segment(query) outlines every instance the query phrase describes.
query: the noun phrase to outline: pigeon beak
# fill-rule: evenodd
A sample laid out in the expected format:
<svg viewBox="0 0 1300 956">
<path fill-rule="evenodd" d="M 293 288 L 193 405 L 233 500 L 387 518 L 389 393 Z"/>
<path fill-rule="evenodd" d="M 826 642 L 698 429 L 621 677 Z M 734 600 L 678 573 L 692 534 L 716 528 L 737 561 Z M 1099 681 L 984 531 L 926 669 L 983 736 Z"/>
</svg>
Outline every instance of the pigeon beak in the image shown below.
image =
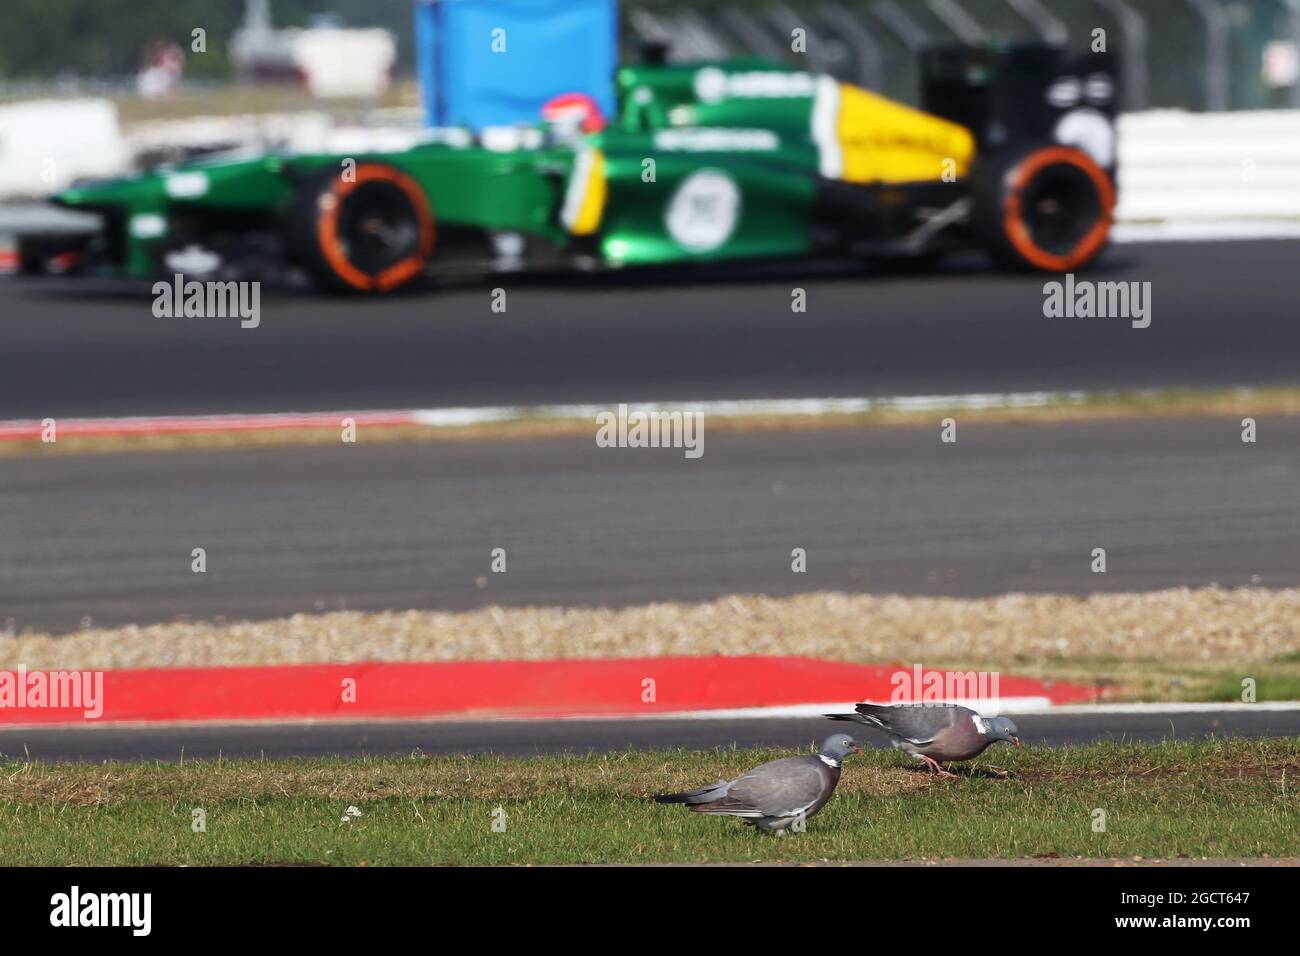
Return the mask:
<svg viewBox="0 0 1300 956">
<path fill-rule="evenodd" d="M 852 752 L 859 755 L 864 754 L 860 747 L 856 746 L 852 746 Z"/>
<path fill-rule="evenodd" d="M 1021 747 L 1022 743 L 1019 737 L 1014 735 L 1010 738 L 1015 747 Z"/>
</svg>

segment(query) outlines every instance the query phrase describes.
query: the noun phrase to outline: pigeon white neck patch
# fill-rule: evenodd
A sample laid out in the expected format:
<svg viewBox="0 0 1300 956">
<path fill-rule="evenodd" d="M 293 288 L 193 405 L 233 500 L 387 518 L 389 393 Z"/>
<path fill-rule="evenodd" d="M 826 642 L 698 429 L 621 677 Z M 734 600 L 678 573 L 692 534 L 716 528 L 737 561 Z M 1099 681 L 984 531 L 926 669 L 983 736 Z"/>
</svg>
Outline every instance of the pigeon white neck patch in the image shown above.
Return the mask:
<svg viewBox="0 0 1300 956">
<path fill-rule="evenodd" d="M 972 715 L 972 720 L 978 732 L 982 735 L 987 735 L 989 731 L 987 723 L 978 715 Z"/>
<path fill-rule="evenodd" d="M 822 754 L 817 754 L 820 760 L 827 765 L 834 768 L 838 768 L 841 766 L 840 762 L 835 760 L 835 759 Z"/>
</svg>

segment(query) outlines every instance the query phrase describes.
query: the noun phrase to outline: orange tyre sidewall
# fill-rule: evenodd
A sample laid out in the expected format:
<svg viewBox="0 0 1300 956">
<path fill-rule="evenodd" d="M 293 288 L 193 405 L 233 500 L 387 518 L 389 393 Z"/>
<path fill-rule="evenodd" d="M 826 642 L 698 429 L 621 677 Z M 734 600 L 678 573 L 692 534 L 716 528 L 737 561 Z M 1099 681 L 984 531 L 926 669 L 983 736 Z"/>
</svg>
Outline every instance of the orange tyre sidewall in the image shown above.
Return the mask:
<svg viewBox="0 0 1300 956">
<path fill-rule="evenodd" d="M 369 164 L 358 166 L 354 180 L 345 181 L 340 178 L 318 198 L 317 237 L 320 252 L 329 268 L 340 281 L 358 291 L 386 292 L 414 278 L 424 267 L 433 250 L 435 237 L 433 215 L 423 191 L 411 177 L 400 171 L 387 166 Z M 389 182 L 398 188 L 408 197 L 419 218 L 420 234 L 419 250 L 375 275 L 366 274 L 354 266 L 342 255 L 337 238 L 338 218 L 343 202 L 358 186 L 370 182 Z"/>
<path fill-rule="evenodd" d="M 1107 175 L 1091 158 L 1077 149 L 1061 146 L 1051 146 L 1034 151 L 1008 173 L 1008 185 L 1004 206 L 1004 233 L 1008 242 L 1025 261 L 1042 270 L 1053 272 L 1067 272 L 1089 261 L 1105 244 L 1112 224 L 1115 201 L 1114 187 Z M 1045 167 L 1054 164 L 1071 165 L 1083 171 L 1094 185 L 1101 203 L 1101 216 L 1068 254 L 1057 254 L 1046 251 L 1035 243 L 1024 220 L 1021 204 L 1023 190 L 1035 174 Z"/>
</svg>

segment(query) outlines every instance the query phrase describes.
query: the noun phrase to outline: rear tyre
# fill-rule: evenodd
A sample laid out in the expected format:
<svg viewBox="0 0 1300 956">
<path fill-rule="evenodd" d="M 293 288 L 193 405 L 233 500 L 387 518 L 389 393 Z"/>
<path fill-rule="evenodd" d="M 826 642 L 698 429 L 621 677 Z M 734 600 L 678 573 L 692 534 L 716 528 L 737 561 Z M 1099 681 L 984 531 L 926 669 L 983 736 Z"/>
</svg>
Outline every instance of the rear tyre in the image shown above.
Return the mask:
<svg viewBox="0 0 1300 956">
<path fill-rule="evenodd" d="M 434 247 L 434 219 L 424 192 L 412 178 L 390 165 L 364 162 L 355 168 L 355 177 L 345 178 L 341 171 L 327 170 L 304 182 L 289 216 L 289 246 L 294 258 L 307 271 L 317 286 L 327 291 L 372 294 L 387 293 L 405 286 L 421 275 Z"/>
<path fill-rule="evenodd" d="M 1012 268 L 1067 272 L 1085 267 L 1099 255 L 1108 241 L 1115 203 L 1115 190 L 1108 175 L 1085 153 L 1074 148 L 1052 144 L 992 156 L 974 173 L 973 204 L 975 227 L 985 247 L 999 264 Z"/>
</svg>

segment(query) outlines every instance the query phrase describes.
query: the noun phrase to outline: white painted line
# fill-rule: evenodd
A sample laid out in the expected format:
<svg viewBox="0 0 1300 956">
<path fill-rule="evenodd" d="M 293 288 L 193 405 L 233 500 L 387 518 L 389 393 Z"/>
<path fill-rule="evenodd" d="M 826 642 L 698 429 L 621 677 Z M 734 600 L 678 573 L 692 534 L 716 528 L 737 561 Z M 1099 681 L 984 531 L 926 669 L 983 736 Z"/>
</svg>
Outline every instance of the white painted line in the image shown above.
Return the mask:
<svg viewBox="0 0 1300 956">
<path fill-rule="evenodd" d="M 852 714 L 858 701 L 817 704 L 783 705 L 782 706 L 717 709 L 627 715 L 634 719 L 652 718 L 673 719 L 720 719 L 735 720 L 759 718 L 776 718 L 789 719 L 822 717 L 828 714 Z M 968 707 L 988 716 L 1012 713 L 1057 712 L 1047 696 L 1024 696 L 1020 697 L 1003 697 L 998 700 L 986 699 L 955 699 L 946 702 Z M 877 701 L 883 704 L 889 701 Z"/>
<path fill-rule="evenodd" d="M 1224 241 L 1293 239 L 1300 238 L 1300 222 L 1292 220 L 1233 221 L 1229 220 L 1196 222 L 1175 220 L 1149 223 L 1128 222 L 1116 224 L 1112 229 L 1111 238 L 1115 243 L 1131 243 L 1169 241 Z"/>
<path fill-rule="evenodd" d="M 594 430 L 598 414 L 611 412 L 618 403 L 605 403 L 370 410 L 108 418 L 66 418 L 57 420 L 59 436 L 177 434 L 338 427 L 343 418 L 353 418 L 359 427 L 418 425 L 429 427 L 458 427 L 513 421 L 590 421 Z M 876 411 L 916 412 L 1082 406 L 1090 399 L 1125 396 L 1156 401 L 1163 395 L 1159 389 L 1128 392 L 1029 392 L 836 398 L 716 400 L 627 403 L 632 411 L 697 413 L 725 418 L 854 414 Z M 0 420 L 0 440 L 29 440 L 41 437 L 43 425 L 39 420 Z M 1237 389 L 1238 394 L 1251 395 L 1252 389 Z"/>
<path fill-rule="evenodd" d="M 1064 404 L 1083 404 L 1090 394 L 1083 391 L 1055 392 L 979 393 L 877 397 L 721 400 L 627 403 L 630 409 L 651 412 L 691 411 L 719 417 L 740 417 L 781 415 L 812 416 L 831 414 L 853 414 L 871 411 L 930 411 L 944 409 L 1030 408 Z M 417 423 L 435 426 L 464 425 L 518 419 L 594 419 L 599 413 L 611 411 L 615 404 L 572 404 L 450 408 L 415 410 L 410 413 Z"/>
<path fill-rule="evenodd" d="M 1268 712 L 1285 712 L 1300 711 L 1300 701 L 1270 701 L 1253 703 L 1231 702 L 1174 702 L 1168 703 L 1154 702 L 1063 705 L 1051 708 L 1042 713 L 1061 714 L 1174 714 Z"/>
<path fill-rule="evenodd" d="M 688 711 L 610 714 L 489 714 L 443 713 L 430 715 L 357 717 L 300 717 L 245 719 L 130 721 L 101 720 L 75 722 L 77 730 L 152 729 L 172 727 L 247 727 L 270 726 L 301 727 L 352 726 L 367 728 L 398 723 L 402 724 L 487 723 L 588 722 L 716 719 L 720 720 L 820 718 L 827 714 L 852 713 L 857 701 L 817 704 Z M 1003 698 L 1000 708 L 995 708 L 990 701 L 952 701 L 971 707 L 986 716 L 1002 714 L 1031 715 L 1168 715 L 1210 713 L 1283 712 L 1300 711 L 1300 701 L 1241 703 L 1140 703 L 1052 706 L 1046 697 Z M 68 727 L 72 724 L 4 724 L 0 731 L 48 727 Z"/>
<path fill-rule="evenodd" d="M 594 430 L 597 415 L 612 410 L 616 403 L 501 406 L 385 410 L 107 418 L 66 418 L 57 420 L 59 436 L 167 434 L 336 427 L 344 417 L 354 418 L 358 426 L 415 424 L 432 427 L 456 427 L 516 420 L 590 420 Z M 719 417 L 810 416 L 829 414 L 852 414 L 875 410 L 912 411 L 959 409 L 1025 408 L 1084 403 L 1088 396 L 1086 392 L 985 393 L 864 398 L 821 398 L 629 403 L 631 409 L 649 412 L 696 412 Z M 39 420 L 0 420 L 0 441 L 40 438 L 43 426 Z"/>
<path fill-rule="evenodd" d="M 1002 714 L 1037 715 L 1139 715 L 1265 712 L 1287 712 L 1300 711 L 1300 701 L 1241 703 L 1131 703 L 1052 705 L 1048 697 L 1010 697 L 996 702 L 989 700 L 954 700 L 950 702 L 971 708 L 987 716 Z M 852 713 L 856 702 L 726 709 L 626 715 L 630 719 L 792 719 L 817 717 L 838 713 Z"/>
</svg>

